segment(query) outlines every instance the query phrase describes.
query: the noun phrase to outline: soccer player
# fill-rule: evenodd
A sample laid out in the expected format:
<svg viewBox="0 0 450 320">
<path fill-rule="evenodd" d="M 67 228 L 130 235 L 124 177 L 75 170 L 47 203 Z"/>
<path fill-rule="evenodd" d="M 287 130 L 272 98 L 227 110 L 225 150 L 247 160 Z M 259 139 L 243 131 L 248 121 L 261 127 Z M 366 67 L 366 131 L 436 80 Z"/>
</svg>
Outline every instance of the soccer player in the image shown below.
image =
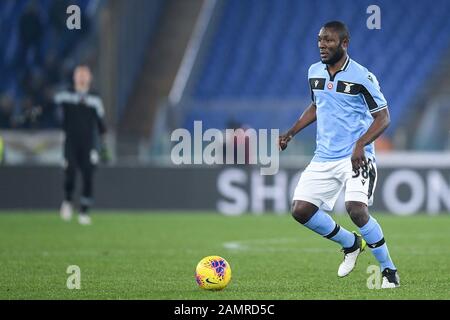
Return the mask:
<svg viewBox="0 0 450 320">
<path fill-rule="evenodd" d="M 360 254 L 367 244 L 380 264 L 383 278 L 381 288 L 394 288 L 400 285 L 397 269 L 391 258 L 379 222 L 368 213 L 368 205 L 372 204 L 377 175 L 374 147 L 374 142 L 389 125 L 390 119 L 387 103 L 375 76 L 365 68 L 350 58 L 347 53 L 350 37 L 347 27 L 343 22 L 333 21 L 325 24 L 321 29 L 318 36 L 318 44 L 321 61 L 312 65 L 309 69 L 308 76 L 312 99 L 311 103 L 288 132 L 279 136 L 279 145 L 282 151 L 295 135 L 313 122 L 317 121 L 317 145 L 314 157 L 302 174 L 294 193 L 292 208 L 292 215 L 299 223 L 324 237 L 343 246 L 344 258 L 338 269 L 338 277 L 347 276 L 353 269 Z M 352 221 L 359 228 L 360 234 L 350 232 L 337 224 L 324 210 L 332 210 L 344 184 L 346 188 L 345 195 L 345 205 Z"/>
<path fill-rule="evenodd" d="M 74 192 L 77 170 L 81 170 L 82 180 L 82 192 L 80 200 L 80 213 L 78 217 L 79 223 L 85 225 L 91 224 L 91 219 L 89 212 L 93 199 L 93 177 L 95 167 L 99 160 L 98 145 L 100 145 L 101 152 L 105 150 L 105 138 L 106 128 L 104 120 L 104 110 L 102 101 L 100 97 L 91 91 L 92 74 L 90 68 L 85 65 L 80 65 L 75 68 L 73 76 L 74 86 L 72 90 L 60 92 L 55 97 L 55 103 L 62 108 L 63 123 L 62 127 L 65 134 L 64 153 L 65 164 L 64 187 L 65 198 L 61 205 L 60 214 L 63 220 L 68 221 L 72 218 L 73 204 L 73 192 Z"/>
</svg>

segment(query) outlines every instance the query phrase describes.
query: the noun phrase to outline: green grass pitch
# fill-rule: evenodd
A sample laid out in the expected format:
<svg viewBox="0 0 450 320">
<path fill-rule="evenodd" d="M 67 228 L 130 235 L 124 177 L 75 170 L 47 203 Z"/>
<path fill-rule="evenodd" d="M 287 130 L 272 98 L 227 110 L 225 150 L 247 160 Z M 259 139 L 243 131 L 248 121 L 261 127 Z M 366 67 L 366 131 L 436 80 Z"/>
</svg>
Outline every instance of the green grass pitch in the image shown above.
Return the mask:
<svg viewBox="0 0 450 320">
<path fill-rule="evenodd" d="M 343 258 L 339 246 L 298 225 L 289 215 L 278 216 L 273 214 L 227 217 L 217 214 L 173 212 L 136 213 L 118 212 L 102 212 L 93 215 L 93 226 L 79 226 L 76 220 L 68 223 L 60 220 L 56 212 L 2 212 L 0 218 L 0 299 L 262 299 L 450 299 L 450 215 L 400 217 L 378 214 L 374 215 L 382 225 L 391 254 L 400 272 L 401 288 L 387 290 L 367 289 L 367 267 L 377 263 L 368 248 L 361 256 L 354 271 L 342 280 L 337 277 L 337 268 Z M 194 276 L 195 265 L 206 255 L 220 255 L 227 259 L 232 268 L 232 279 L 225 291 L 211 292 L 198 288 Z M 78 265 L 81 270 L 81 290 L 68 290 L 65 284 L 69 276 L 66 272 L 68 265 Z M 351 231 L 355 229 L 348 217 L 337 215 L 336 220 Z"/>
</svg>

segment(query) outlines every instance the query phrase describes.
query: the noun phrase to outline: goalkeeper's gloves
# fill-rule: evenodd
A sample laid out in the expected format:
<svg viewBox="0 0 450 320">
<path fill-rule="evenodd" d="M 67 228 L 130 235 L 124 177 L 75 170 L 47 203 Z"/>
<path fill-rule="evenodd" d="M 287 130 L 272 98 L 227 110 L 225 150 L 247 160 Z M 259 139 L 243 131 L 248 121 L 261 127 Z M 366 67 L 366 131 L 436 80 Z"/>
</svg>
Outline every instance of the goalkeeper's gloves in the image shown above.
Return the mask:
<svg viewBox="0 0 450 320">
<path fill-rule="evenodd" d="M 109 150 L 105 142 L 102 142 L 100 145 L 99 151 L 100 159 L 101 163 L 106 164 L 108 164 L 111 160 L 111 155 Z"/>
</svg>

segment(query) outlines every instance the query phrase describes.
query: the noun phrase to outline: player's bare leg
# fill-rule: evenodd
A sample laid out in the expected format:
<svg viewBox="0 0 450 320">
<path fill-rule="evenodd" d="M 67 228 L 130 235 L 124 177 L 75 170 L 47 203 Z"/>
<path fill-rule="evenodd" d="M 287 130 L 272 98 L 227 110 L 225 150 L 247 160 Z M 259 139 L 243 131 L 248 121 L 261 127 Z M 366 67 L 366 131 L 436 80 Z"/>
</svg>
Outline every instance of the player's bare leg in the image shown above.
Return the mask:
<svg viewBox="0 0 450 320">
<path fill-rule="evenodd" d="M 298 200 L 294 200 L 292 206 L 292 214 L 293 218 L 301 224 L 303 224 L 303 225 L 310 220 L 313 215 L 318 211 L 318 207 L 311 203 L 304 201 Z"/>
</svg>

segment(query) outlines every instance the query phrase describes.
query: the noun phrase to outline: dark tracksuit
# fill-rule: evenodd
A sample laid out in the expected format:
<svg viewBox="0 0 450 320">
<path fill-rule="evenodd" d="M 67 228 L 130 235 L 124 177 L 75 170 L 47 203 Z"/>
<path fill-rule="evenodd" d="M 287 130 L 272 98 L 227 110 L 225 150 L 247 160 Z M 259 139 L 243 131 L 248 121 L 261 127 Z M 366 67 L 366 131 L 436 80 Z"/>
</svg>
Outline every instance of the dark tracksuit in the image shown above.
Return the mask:
<svg viewBox="0 0 450 320">
<path fill-rule="evenodd" d="M 56 104 L 60 106 L 62 113 L 62 127 L 65 134 L 64 150 L 65 166 L 64 188 L 65 194 L 65 200 L 72 201 L 73 192 L 75 187 L 76 175 L 78 168 L 81 172 L 83 185 L 82 190 L 82 195 L 80 200 L 81 212 L 86 213 L 92 204 L 93 196 L 93 176 L 95 167 L 98 162 L 98 134 L 104 134 L 106 130 L 104 119 L 104 110 L 102 101 L 100 97 L 92 92 L 88 92 L 84 94 L 70 90 L 58 93 L 55 97 Z"/>
</svg>

